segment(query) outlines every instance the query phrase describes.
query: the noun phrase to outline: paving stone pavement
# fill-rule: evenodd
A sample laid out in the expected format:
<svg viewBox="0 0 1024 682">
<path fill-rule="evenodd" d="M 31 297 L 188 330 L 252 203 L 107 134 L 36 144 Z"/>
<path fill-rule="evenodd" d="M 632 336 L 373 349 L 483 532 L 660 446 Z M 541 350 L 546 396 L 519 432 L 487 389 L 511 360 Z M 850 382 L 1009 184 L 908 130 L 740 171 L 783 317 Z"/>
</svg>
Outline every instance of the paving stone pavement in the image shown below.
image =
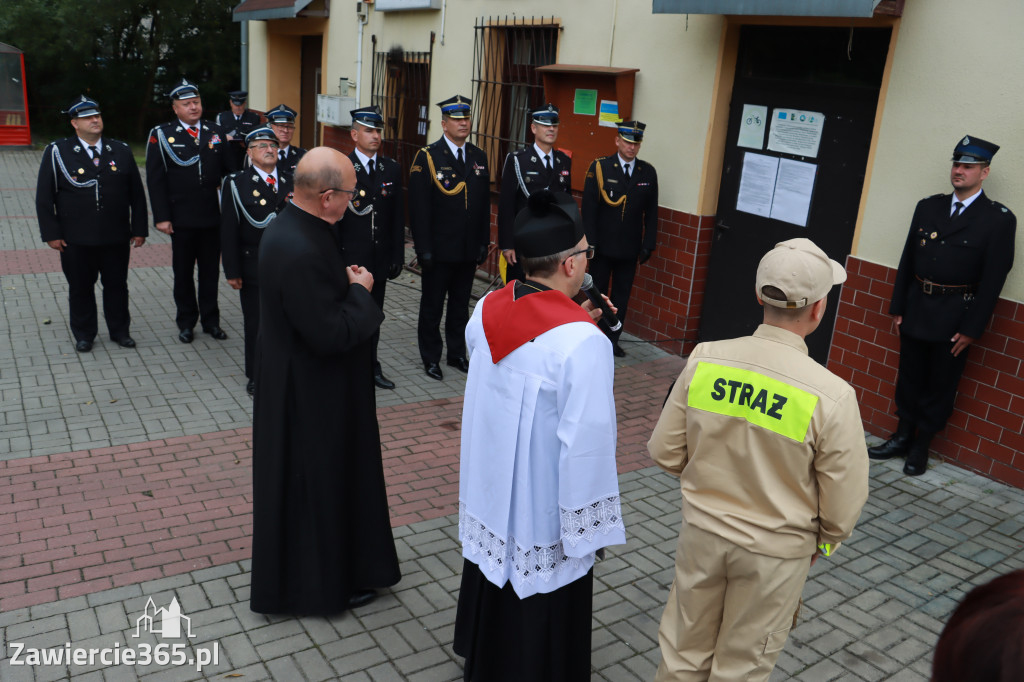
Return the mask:
<svg viewBox="0 0 1024 682">
<path fill-rule="evenodd" d="M 261 680 L 444 681 L 461 679 L 461 659 L 450 650 L 462 559 L 457 540 L 458 428 L 465 377 L 452 369 L 441 383 L 424 378 L 414 345 L 419 279 L 409 271 L 389 284 L 380 360 L 399 388 L 377 394 L 392 520 L 404 578 L 373 604 L 334 618 L 268 618 L 248 610 L 249 575 L 251 406 L 242 377 L 241 315 L 236 294 L 224 285 L 220 297 L 226 343 L 200 335 L 189 347 L 175 341 L 168 238 L 157 233 L 133 255 L 130 283 L 135 350 L 120 349 L 100 335 L 92 354 L 75 354 L 66 321 L 66 286 L 53 253 L 38 241 L 33 199 L 40 152 L 0 151 L 0 339 L 0 449 L 0 680 Z M 871 464 L 871 497 L 853 538 L 832 558 L 815 564 L 805 588 L 801 614 L 771 680 L 928 680 L 932 648 L 946 618 L 969 588 L 1024 565 L 1024 492 L 939 462 L 922 478 L 904 478 L 898 462 Z M 620 482 L 628 540 L 595 567 L 592 680 L 614 682 L 652 679 L 659 658 L 656 627 L 670 585 L 680 516 L 678 481 L 649 464 L 644 446 L 680 360 L 627 336 L 627 357 L 616 361 Z M 72 649 L 106 649 L 187 660 L 217 654 L 208 664 L 125 665 L 96 660 L 73 665 L 22 665 L 36 649 L 54 655 Z M 195 637 L 161 638 L 138 625 L 157 608 L 170 608 L 174 598 Z"/>
</svg>

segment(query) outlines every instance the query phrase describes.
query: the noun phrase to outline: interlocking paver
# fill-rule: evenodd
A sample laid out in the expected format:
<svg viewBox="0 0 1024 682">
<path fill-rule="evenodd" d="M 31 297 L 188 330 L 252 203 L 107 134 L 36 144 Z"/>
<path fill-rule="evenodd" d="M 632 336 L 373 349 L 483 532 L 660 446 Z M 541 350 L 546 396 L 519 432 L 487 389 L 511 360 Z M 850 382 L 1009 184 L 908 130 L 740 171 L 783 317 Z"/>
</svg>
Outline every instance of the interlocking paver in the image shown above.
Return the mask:
<svg viewBox="0 0 1024 682">
<path fill-rule="evenodd" d="M 386 373 L 399 387 L 376 392 L 385 470 L 403 580 L 370 606 L 335 617 L 267 617 L 248 610 L 251 519 L 251 401 L 243 390 L 241 318 L 237 294 L 222 284 L 220 304 L 227 342 L 200 337 L 188 347 L 175 341 L 168 237 L 154 232 L 143 249 L 133 250 L 129 281 L 136 350 L 119 349 L 100 335 L 92 353 L 79 355 L 72 348 L 66 321 L 67 288 L 55 253 L 37 240 L 32 190 L 40 152 L 1 151 L 0 160 L 0 283 L 3 301 L 0 352 L 0 641 L 46 646 L 137 647 L 171 641 L 136 627 L 148 598 L 163 609 L 175 598 L 196 631 L 187 652 L 217 643 L 220 661 L 197 673 L 194 666 L 89 665 L 72 668 L 75 681 L 242 679 L 446 682 L 461 679 L 461 659 L 450 650 L 462 562 L 457 537 L 458 447 L 464 376 L 451 370 L 442 382 L 425 380 L 415 352 L 419 278 L 409 271 L 390 283 L 379 353 Z M 832 560 L 816 563 L 805 586 L 803 611 L 771 680 L 927 680 L 933 643 L 955 605 L 972 586 L 1024 565 L 1024 493 L 939 462 L 921 478 L 906 479 L 897 460 L 871 466 L 871 496 L 856 533 Z M 678 481 L 650 466 L 644 445 L 681 360 L 627 337 L 627 357 L 616 361 L 620 480 L 628 540 L 595 566 L 593 679 L 614 682 L 651 680 L 659 659 L 657 627 L 672 578 L 680 515 Z M 9 645 L 0 659 L 0 680 L 68 679 L 66 668 L 11 666 Z"/>
</svg>

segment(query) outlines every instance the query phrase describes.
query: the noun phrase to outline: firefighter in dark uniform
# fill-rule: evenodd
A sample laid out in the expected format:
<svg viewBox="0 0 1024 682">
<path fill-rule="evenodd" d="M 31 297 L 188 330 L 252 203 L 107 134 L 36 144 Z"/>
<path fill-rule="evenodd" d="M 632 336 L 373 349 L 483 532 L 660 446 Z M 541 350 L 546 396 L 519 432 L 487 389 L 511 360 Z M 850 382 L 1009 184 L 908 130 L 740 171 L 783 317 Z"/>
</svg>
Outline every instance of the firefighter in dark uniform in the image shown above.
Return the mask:
<svg viewBox="0 0 1024 682">
<path fill-rule="evenodd" d="M 895 394 L 898 419 L 898 430 L 883 444 L 868 449 L 872 460 L 906 456 L 905 475 L 918 476 L 926 471 L 930 440 L 945 424 L 953 409 L 959 381 L 965 366 L 970 345 L 982 335 L 989 321 L 1007 275 L 1013 264 L 1016 218 L 1011 211 L 982 192 L 982 184 L 989 173 L 991 161 L 999 146 L 973 136 L 964 136 L 954 149 L 951 172 L 952 194 L 940 194 L 921 200 L 917 205 L 897 271 L 890 309 L 900 333 L 900 358 Z"/>
<path fill-rule="evenodd" d="M 503 169 L 498 211 L 498 241 L 505 264 L 504 282 L 514 279 L 524 280 L 524 274 L 513 248 L 513 227 L 516 216 L 526 207 L 529 196 L 540 188 L 571 194 L 571 158 L 564 152 L 553 147 L 558 135 L 559 109 L 551 103 L 532 112 L 531 130 L 535 141 L 532 147 L 508 154 Z"/>
<path fill-rule="evenodd" d="M 597 250 L 589 268 L 595 285 L 601 292 L 606 293 L 617 307 L 619 321 L 625 322 L 632 287 L 637 265 L 645 263 L 655 249 L 658 217 L 658 186 L 657 173 L 652 165 L 637 158 L 646 126 L 637 120 L 620 123 L 616 140 L 617 154 L 597 159 L 592 162 L 586 175 L 582 203 L 582 214 L 588 241 Z M 613 352 L 618 358 L 626 355 L 617 342 L 622 328 L 615 332 L 607 332 L 613 344 Z"/>
<path fill-rule="evenodd" d="M 409 185 L 409 212 L 416 253 L 423 272 L 418 327 L 419 350 L 428 376 L 437 380 L 444 379 L 439 364 L 443 345 L 439 329 L 446 296 L 448 301 L 445 329 L 447 364 L 463 372 L 468 371 L 465 340 L 465 329 L 469 316 L 468 305 L 476 269 L 487 257 L 490 235 L 490 177 L 486 154 L 479 148 L 467 141 L 470 131 L 470 99 L 457 95 L 437 104 L 441 108 L 443 135 L 440 140 L 418 151 L 410 168 Z"/>
<path fill-rule="evenodd" d="M 220 211 L 218 189 L 229 168 L 226 133 L 214 123 L 202 119 L 202 105 L 197 86 L 184 79 L 169 93 L 176 120 L 156 126 L 150 132 L 146 154 L 146 179 L 155 228 L 171 236 L 176 316 L 180 342 L 193 342 L 195 323 L 201 322 L 202 330 L 218 340 L 227 339 L 226 333 L 221 329 L 217 297 L 220 263 Z M 192 276 L 198 265 L 198 297 Z"/>
<path fill-rule="evenodd" d="M 229 141 L 230 156 L 233 169 L 242 169 L 246 155 L 246 136 L 261 125 L 261 118 L 259 114 L 248 109 L 246 105 L 247 101 L 247 91 L 241 90 L 229 91 L 230 110 L 219 113 L 215 119 L 215 123 L 225 130 Z"/>
<path fill-rule="evenodd" d="M 232 175 L 226 180 L 222 194 L 221 229 L 222 260 L 225 278 L 232 289 L 239 290 L 243 319 L 245 358 L 245 373 L 248 380 L 246 391 L 253 396 L 255 387 L 253 370 L 255 357 L 255 347 L 259 324 L 258 249 L 265 228 L 287 204 L 292 192 L 292 176 L 277 169 L 278 142 L 274 132 L 265 126 L 250 132 L 246 137 L 247 153 L 251 166 Z"/>
<path fill-rule="evenodd" d="M 405 225 L 401 170 L 396 161 L 378 153 L 384 123 L 379 107 L 371 106 L 350 111 L 352 118 L 351 136 L 356 148 L 348 155 L 356 171 L 357 189 L 341 222 L 340 233 L 345 262 L 365 267 L 375 276 L 371 295 L 382 311 L 387 280 L 397 278 L 402 270 L 404 258 L 404 235 Z M 379 328 L 373 337 L 374 357 L 374 379 L 376 386 L 385 389 L 395 389 L 395 383 L 384 376 L 377 354 L 380 333 Z"/>
<path fill-rule="evenodd" d="M 276 134 L 279 144 L 278 157 L 279 155 L 278 168 L 292 175 L 299 161 L 307 150 L 290 144 L 295 132 L 295 120 L 298 113 L 283 103 L 267 112 L 267 121 L 269 126 Z"/>
<path fill-rule="evenodd" d="M 136 345 L 129 332 L 130 321 L 127 281 L 130 245 L 142 247 L 148 234 L 148 217 L 141 177 L 130 149 L 124 142 L 102 137 L 103 123 L 98 103 L 82 95 L 67 110 L 77 135 L 53 142 L 44 151 L 37 184 L 36 207 L 42 240 L 60 253 L 61 266 L 68 282 L 70 314 L 69 321 L 78 352 L 90 352 L 98 330 L 97 311 L 94 290 L 98 275 L 102 282 L 104 315 L 111 340 L 126 348 Z"/>
</svg>

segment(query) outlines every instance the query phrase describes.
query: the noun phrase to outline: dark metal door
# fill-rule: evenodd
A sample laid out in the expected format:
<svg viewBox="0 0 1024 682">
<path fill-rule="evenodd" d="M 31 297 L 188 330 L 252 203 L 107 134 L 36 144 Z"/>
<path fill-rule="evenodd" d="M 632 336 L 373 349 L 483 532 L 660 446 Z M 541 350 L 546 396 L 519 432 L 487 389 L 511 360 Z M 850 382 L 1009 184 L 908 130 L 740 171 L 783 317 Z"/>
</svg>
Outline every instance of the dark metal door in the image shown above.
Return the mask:
<svg viewBox="0 0 1024 682">
<path fill-rule="evenodd" d="M 750 335 L 761 321 L 762 312 L 755 297 L 755 271 L 760 258 L 778 242 L 796 237 L 809 237 L 839 263 L 844 263 L 852 245 L 880 85 L 891 32 L 889 28 L 869 29 L 747 26 L 742 29 L 716 220 L 701 320 L 701 341 Z M 813 164 L 813 185 L 805 225 L 763 216 L 736 207 L 747 153 Z M 817 155 L 804 156 L 768 149 L 769 130 L 784 110 L 820 113 L 824 118 Z M 811 355 L 820 362 L 826 362 L 838 300 L 838 287 L 830 295 L 826 317 L 817 331 L 806 339 Z M 738 145 L 746 105 L 762 106 L 767 115 L 762 148 Z"/>
</svg>

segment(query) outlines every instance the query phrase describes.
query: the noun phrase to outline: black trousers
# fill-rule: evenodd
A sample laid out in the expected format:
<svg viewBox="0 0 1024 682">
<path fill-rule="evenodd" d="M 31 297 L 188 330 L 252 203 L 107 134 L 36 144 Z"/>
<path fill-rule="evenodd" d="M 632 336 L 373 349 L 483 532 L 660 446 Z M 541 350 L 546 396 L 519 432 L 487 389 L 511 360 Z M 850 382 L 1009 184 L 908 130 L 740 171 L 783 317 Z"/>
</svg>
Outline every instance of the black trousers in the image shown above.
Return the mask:
<svg viewBox="0 0 1024 682">
<path fill-rule="evenodd" d="M 595 285 L 600 292 L 607 295 L 618 309 L 617 317 L 624 326 L 637 265 L 637 258 L 615 259 L 602 256 L 598 254 L 590 261 L 589 270 Z M 602 329 L 615 344 L 618 340 L 623 328 L 615 332 L 608 332 L 604 326 L 600 325 Z M 609 290 L 609 279 L 612 283 Z"/>
<path fill-rule="evenodd" d="M 952 342 L 946 341 L 935 342 L 921 340 L 901 333 L 900 342 L 900 355 L 895 395 L 897 413 L 900 419 L 910 421 L 921 433 L 934 434 L 942 430 L 953 410 L 959 382 L 966 365 L 969 347 L 955 357 L 951 354 Z"/>
<path fill-rule="evenodd" d="M 259 302 L 258 261 L 258 246 L 247 246 L 242 248 L 242 287 L 239 291 L 241 307 L 243 316 L 243 325 L 245 360 L 245 374 L 247 378 L 254 378 L 253 371 L 255 359 L 255 350 L 259 327 L 260 311 Z"/>
<path fill-rule="evenodd" d="M 443 346 L 440 331 L 440 324 L 447 296 L 447 311 L 445 327 L 445 341 L 447 345 L 447 356 L 449 360 L 466 357 L 465 330 L 469 317 L 469 303 L 476 266 L 475 262 L 435 262 L 429 272 L 424 272 L 422 278 L 422 289 L 418 322 L 418 340 L 421 357 L 424 362 L 439 363 Z"/>
<path fill-rule="evenodd" d="M 177 311 L 176 320 L 179 329 L 192 329 L 200 319 L 204 330 L 220 325 L 217 299 L 220 269 L 220 229 L 213 228 L 176 228 L 172 234 L 172 266 L 174 277 L 173 293 Z M 198 265 L 198 299 L 193 277 Z"/>
<path fill-rule="evenodd" d="M 98 331 L 97 307 L 95 297 L 95 286 L 98 276 L 101 281 L 104 315 L 111 339 L 116 340 L 129 336 L 130 316 L 128 306 L 127 278 L 129 261 L 130 243 L 127 238 L 121 244 L 99 245 L 68 244 L 60 254 L 61 266 L 68 283 L 69 295 L 69 317 L 72 334 L 76 341 L 93 341 Z"/>
<path fill-rule="evenodd" d="M 384 303 L 387 279 L 388 268 L 378 268 L 378 272 L 373 272 L 374 280 L 371 292 L 371 296 L 380 309 L 384 311 Z M 375 374 L 382 374 L 382 368 L 378 358 L 378 348 L 380 336 L 380 327 L 374 333 L 371 341 L 373 349 L 374 365 Z"/>
</svg>

